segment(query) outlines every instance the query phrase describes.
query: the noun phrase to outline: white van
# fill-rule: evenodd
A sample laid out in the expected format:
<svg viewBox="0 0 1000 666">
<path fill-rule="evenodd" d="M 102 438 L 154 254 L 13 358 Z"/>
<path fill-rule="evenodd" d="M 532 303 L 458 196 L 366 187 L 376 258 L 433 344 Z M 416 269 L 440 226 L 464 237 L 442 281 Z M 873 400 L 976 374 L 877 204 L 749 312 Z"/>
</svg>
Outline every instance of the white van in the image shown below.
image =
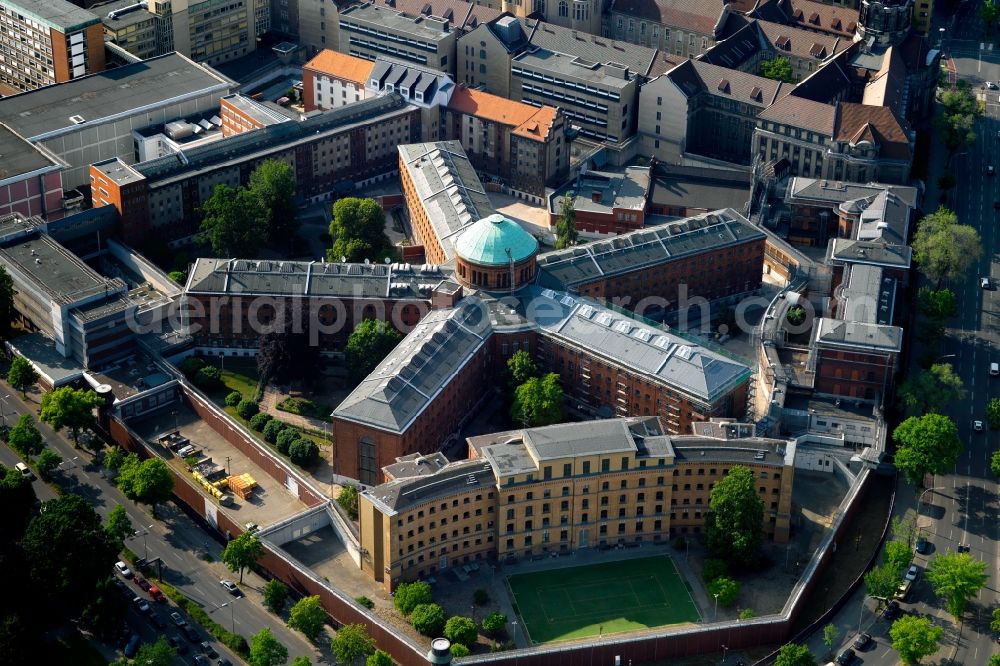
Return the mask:
<svg viewBox="0 0 1000 666">
<path fill-rule="evenodd" d="M 1000 375 L 1000 364 L 994 362 L 990 363 L 989 370 L 989 374 L 992 376 Z"/>
<path fill-rule="evenodd" d="M 15 464 L 15 468 L 20 472 L 22 476 L 33 480 L 35 478 L 30 468 L 23 462 L 19 462 Z"/>
</svg>

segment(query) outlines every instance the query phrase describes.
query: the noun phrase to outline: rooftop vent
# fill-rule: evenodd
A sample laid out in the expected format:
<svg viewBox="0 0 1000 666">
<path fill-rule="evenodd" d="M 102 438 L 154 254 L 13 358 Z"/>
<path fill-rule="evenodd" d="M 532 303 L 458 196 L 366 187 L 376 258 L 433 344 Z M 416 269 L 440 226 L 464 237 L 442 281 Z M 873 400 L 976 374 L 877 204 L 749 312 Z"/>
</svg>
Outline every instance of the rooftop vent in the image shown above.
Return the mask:
<svg viewBox="0 0 1000 666">
<path fill-rule="evenodd" d="M 728 94 L 730 91 L 730 82 L 726 79 L 720 79 L 718 86 L 718 91 Z"/>
<path fill-rule="evenodd" d="M 69 119 L 72 123 L 77 125 L 82 124 L 86 122 L 84 117 L 80 115 L 74 115 L 69 117 Z"/>
</svg>

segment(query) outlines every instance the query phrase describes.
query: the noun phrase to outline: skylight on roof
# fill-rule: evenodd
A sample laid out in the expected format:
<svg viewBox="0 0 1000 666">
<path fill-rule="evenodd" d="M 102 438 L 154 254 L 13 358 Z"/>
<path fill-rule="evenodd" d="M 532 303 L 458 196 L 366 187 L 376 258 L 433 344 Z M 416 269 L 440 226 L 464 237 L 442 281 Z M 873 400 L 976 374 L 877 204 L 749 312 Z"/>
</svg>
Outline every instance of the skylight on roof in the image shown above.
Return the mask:
<svg viewBox="0 0 1000 666">
<path fill-rule="evenodd" d="M 561 304 L 567 307 L 572 307 L 577 303 L 570 295 L 564 295 L 560 300 Z"/>
<path fill-rule="evenodd" d="M 589 319 L 594 315 L 595 311 L 593 307 L 588 305 L 583 305 L 578 312 L 579 315 L 585 318 Z"/>
<path fill-rule="evenodd" d="M 640 328 L 635 331 L 634 336 L 639 339 L 645 342 L 649 342 L 653 334 L 648 329 Z"/>
<path fill-rule="evenodd" d="M 663 336 L 657 336 L 653 342 L 654 345 L 663 349 L 667 349 L 670 345 L 670 341 L 667 337 Z"/>
<path fill-rule="evenodd" d="M 551 289 L 543 289 L 542 291 L 542 295 L 547 298 L 551 299 L 555 299 L 556 293 Z"/>
<path fill-rule="evenodd" d="M 678 355 L 686 360 L 690 359 L 693 353 L 693 349 L 687 345 L 682 345 L 678 348 L 677 353 Z"/>
<path fill-rule="evenodd" d="M 630 323 L 626 321 L 621 321 L 615 326 L 615 330 L 616 330 L 622 333 L 627 334 L 631 332 L 632 327 Z"/>
<path fill-rule="evenodd" d="M 608 313 L 601 313 L 597 319 L 598 323 L 609 327 L 613 324 L 614 320 L 612 316 Z"/>
</svg>

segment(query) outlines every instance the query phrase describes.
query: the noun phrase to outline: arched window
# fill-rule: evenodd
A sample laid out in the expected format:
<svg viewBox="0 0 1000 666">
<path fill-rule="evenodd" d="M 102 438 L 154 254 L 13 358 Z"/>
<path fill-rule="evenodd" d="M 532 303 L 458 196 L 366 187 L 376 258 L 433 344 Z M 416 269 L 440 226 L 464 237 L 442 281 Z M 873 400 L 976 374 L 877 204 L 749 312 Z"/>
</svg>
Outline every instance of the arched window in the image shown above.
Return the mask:
<svg viewBox="0 0 1000 666">
<path fill-rule="evenodd" d="M 559 17 L 568 17 L 568 5 L 566 0 L 560 0 L 559 5 L 558 13 Z"/>
<path fill-rule="evenodd" d="M 534 0 L 534 11 L 544 16 L 546 11 L 545 0 Z"/>
</svg>

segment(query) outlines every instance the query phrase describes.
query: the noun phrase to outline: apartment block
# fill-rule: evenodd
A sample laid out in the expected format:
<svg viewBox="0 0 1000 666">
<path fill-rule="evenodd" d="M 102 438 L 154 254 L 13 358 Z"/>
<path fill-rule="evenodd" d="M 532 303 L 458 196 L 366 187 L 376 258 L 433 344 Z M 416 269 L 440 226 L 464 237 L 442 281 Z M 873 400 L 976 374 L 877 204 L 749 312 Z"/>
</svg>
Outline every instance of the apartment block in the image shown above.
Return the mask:
<svg viewBox="0 0 1000 666">
<path fill-rule="evenodd" d="M 217 64 L 241 57 L 256 50 L 256 38 L 270 28 L 269 6 L 266 0 L 208 0 L 201 2 L 189 0 L 150 0 L 141 4 L 130 0 L 116 0 L 94 8 L 102 12 L 101 19 L 106 35 L 122 48 L 143 59 L 176 51 L 198 62 Z"/>
<path fill-rule="evenodd" d="M 572 423 L 489 434 L 468 438 L 470 459 L 443 465 L 436 457 L 413 455 L 392 464 L 392 480 L 362 492 L 359 503 L 361 546 L 368 553 L 360 567 L 390 592 L 398 583 L 427 577 L 452 566 L 484 560 L 516 561 L 534 556 L 635 544 L 664 542 L 675 536 L 701 533 L 712 487 L 737 464 L 752 470 L 764 508 L 764 530 L 768 538 L 781 544 L 788 540 L 795 457 L 795 443 L 756 436 L 752 425 L 716 420 L 700 424 L 685 435 L 668 436 L 655 418 L 636 417 Z"/>
<path fill-rule="evenodd" d="M 459 39 L 456 81 L 471 87 L 483 86 L 490 93 L 538 106 L 545 105 L 558 106 L 579 135 L 598 141 L 620 142 L 634 134 L 639 88 L 646 81 L 666 71 L 676 63 L 657 50 L 618 42 L 538 21 L 505 16 L 490 24 L 481 26 Z"/>
<path fill-rule="evenodd" d="M 75 79 L 104 70 L 105 64 L 103 33 L 98 15 L 63 0 L 4 0 L 0 5 L 0 94 L 9 95 Z"/>
<path fill-rule="evenodd" d="M 371 94 L 365 89 L 375 64 L 371 61 L 328 49 L 324 49 L 303 66 L 303 102 L 306 112 L 318 109 L 327 110 L 340 107 L 366 98 Z"/>
</svg>

